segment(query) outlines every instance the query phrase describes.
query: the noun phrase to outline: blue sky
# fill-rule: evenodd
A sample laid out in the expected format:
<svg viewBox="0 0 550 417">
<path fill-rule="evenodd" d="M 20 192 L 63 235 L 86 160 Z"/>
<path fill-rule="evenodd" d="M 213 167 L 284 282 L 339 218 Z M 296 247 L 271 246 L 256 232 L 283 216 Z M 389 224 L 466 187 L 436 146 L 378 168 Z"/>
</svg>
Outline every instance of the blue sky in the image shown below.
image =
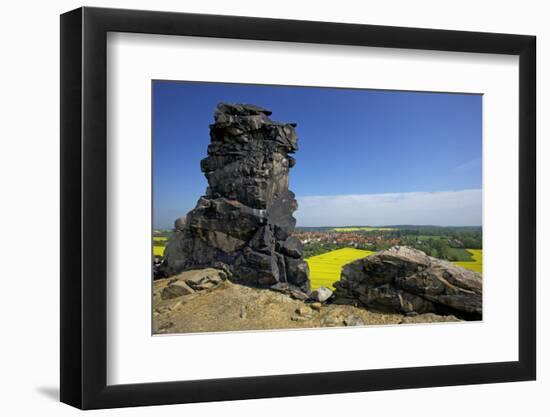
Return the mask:
<svg viewBox="0 0 550 417">
<path fill-rule="evenodd" d="M 209 129 L 217 103 L 222 102 L 257 104 L 273 111 L 272 120 L 297 123 L 300 150 L 294 155 L 297 162 L 290 172 L 290 189 L 296 193 L 300 209 L 294 214 L 300 226 L 386 225 L 396 224 L 481 225 L 482 96 L 478 95 L 254 85 L 161 81 L 153 81 L 153 170 L 154 228 L 172 227 L 174 219 L 187 213 L 205 191 L 207 182 L 200 169 L 200 160 L 205 157 L 209 139 Z"/>
</svg>

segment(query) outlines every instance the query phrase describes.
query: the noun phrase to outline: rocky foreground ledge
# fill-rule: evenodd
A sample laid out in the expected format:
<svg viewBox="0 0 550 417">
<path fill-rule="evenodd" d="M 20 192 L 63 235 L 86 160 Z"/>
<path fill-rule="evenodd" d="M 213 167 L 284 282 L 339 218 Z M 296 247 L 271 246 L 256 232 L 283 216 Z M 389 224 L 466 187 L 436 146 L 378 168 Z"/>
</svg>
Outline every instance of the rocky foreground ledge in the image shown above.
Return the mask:
<svg viewBox="0 0 550 417">
<path fill-rule="evenodd" d="M 281 329 L 360 326 L 367 325 L 381 325 L 459 321 L 455 316 L 451 315 L 386 313 L 368 310 L 361 306 L 345 305 L 338 305 L 332 302 L 333 298 L 321 302 L 312 300 L 302 301 L 282 292 L 255 288 L 234 283 L 228 280 L 227 271 L 211 268 L 183 272 L 170 278 L 155 280 L 153 302 L 153 330 L 155 334 Z"/>
</svg>

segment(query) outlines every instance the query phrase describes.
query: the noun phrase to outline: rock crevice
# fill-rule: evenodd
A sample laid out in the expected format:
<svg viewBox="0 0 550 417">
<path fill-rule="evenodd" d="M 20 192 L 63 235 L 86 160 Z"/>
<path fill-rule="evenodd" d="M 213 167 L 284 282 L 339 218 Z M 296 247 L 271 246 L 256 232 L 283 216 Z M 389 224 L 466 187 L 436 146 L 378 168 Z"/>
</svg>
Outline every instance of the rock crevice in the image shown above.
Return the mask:
<svg viewBox="0 0 550 417">
<path fill-rule="evenodd" d="M 220 103 L 214 114 L 215 123 L 210 126 L 210 144 L 207 150 L 208 156 L 201 161 L 200 167 L 208 182 L 206 193 L 198 201 L 196 207 L 184 217 L 176 220 L 174 235 L 167 244 L 162 265 L 158 269 L 157 277 L 174 275 L 186 270 L 208 267 L 222 268 L 230 273 L 230 279 L 241 284 L 260 287 L 288 288 L 292 291 L 310 292 L 309 269 L 303 258 L 302 244 L 292 236 L 296 221 L 292 214 L 298 208 L 295 196 L 288 188 L 289 169 L 296 163 L 291 155 L 299 149 L 294 124 L 274 122 L 270 119 L 271 111 L 252 105 Z"/>
</svg>

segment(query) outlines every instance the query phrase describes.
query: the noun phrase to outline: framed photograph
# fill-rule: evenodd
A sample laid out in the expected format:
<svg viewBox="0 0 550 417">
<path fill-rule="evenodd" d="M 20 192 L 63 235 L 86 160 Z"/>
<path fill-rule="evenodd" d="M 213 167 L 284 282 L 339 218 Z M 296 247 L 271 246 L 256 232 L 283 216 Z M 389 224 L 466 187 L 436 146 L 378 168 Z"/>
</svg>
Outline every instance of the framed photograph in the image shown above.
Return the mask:
<svg viewBox="0 0 550 417">
<path fill-rule="evenodd" d="M 61 15 L 61 401 L 85 409 L 534 380 L 536 376 L 536 336 L 535 37 L 530 36 L 256 18 L 93 8 L 81 8 Z"/>
</svg>

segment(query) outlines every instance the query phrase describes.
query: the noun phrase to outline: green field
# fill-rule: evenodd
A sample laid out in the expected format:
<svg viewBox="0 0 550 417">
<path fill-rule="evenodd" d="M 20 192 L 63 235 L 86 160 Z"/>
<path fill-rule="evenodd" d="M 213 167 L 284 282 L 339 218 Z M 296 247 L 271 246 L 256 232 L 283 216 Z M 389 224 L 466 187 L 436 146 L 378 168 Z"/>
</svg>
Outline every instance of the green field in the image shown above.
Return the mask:
<svg viewBox="0 0 550 417">
<path fill-rule="evenodd" d="M 314 289 L 324 286 L 333 289 L 333 283 L 340 280 L 341 270 L 344 265 L 353 261 L 367 256 L 373 253 L 372 251 L 356 249 L 354 248 L 343 248 L 319 255 L 311 257 L 305 260 L 308 264 L 310 271 L 311 288 Z"/>
<path fill-rule="evenodd" d="M 373 227 L 341 227 L 337 228 L 333 228 L 332 230 L 338 232 L 343 232 L 364 231 L 387 231 L 398 230 L 394 228 L 390 228 L 380 227 L 381 228 Z"/>
<path fill-rule="evenodd" d="M 468 249 L 466 250 L 472 254 L 473 261 L 459 262 L 452 262 L 455 264 L 464 268 L 472 270 L 476 272 L 482 273 L 482 253 L 483 251 L 479 249 Z"/>
</svg>

